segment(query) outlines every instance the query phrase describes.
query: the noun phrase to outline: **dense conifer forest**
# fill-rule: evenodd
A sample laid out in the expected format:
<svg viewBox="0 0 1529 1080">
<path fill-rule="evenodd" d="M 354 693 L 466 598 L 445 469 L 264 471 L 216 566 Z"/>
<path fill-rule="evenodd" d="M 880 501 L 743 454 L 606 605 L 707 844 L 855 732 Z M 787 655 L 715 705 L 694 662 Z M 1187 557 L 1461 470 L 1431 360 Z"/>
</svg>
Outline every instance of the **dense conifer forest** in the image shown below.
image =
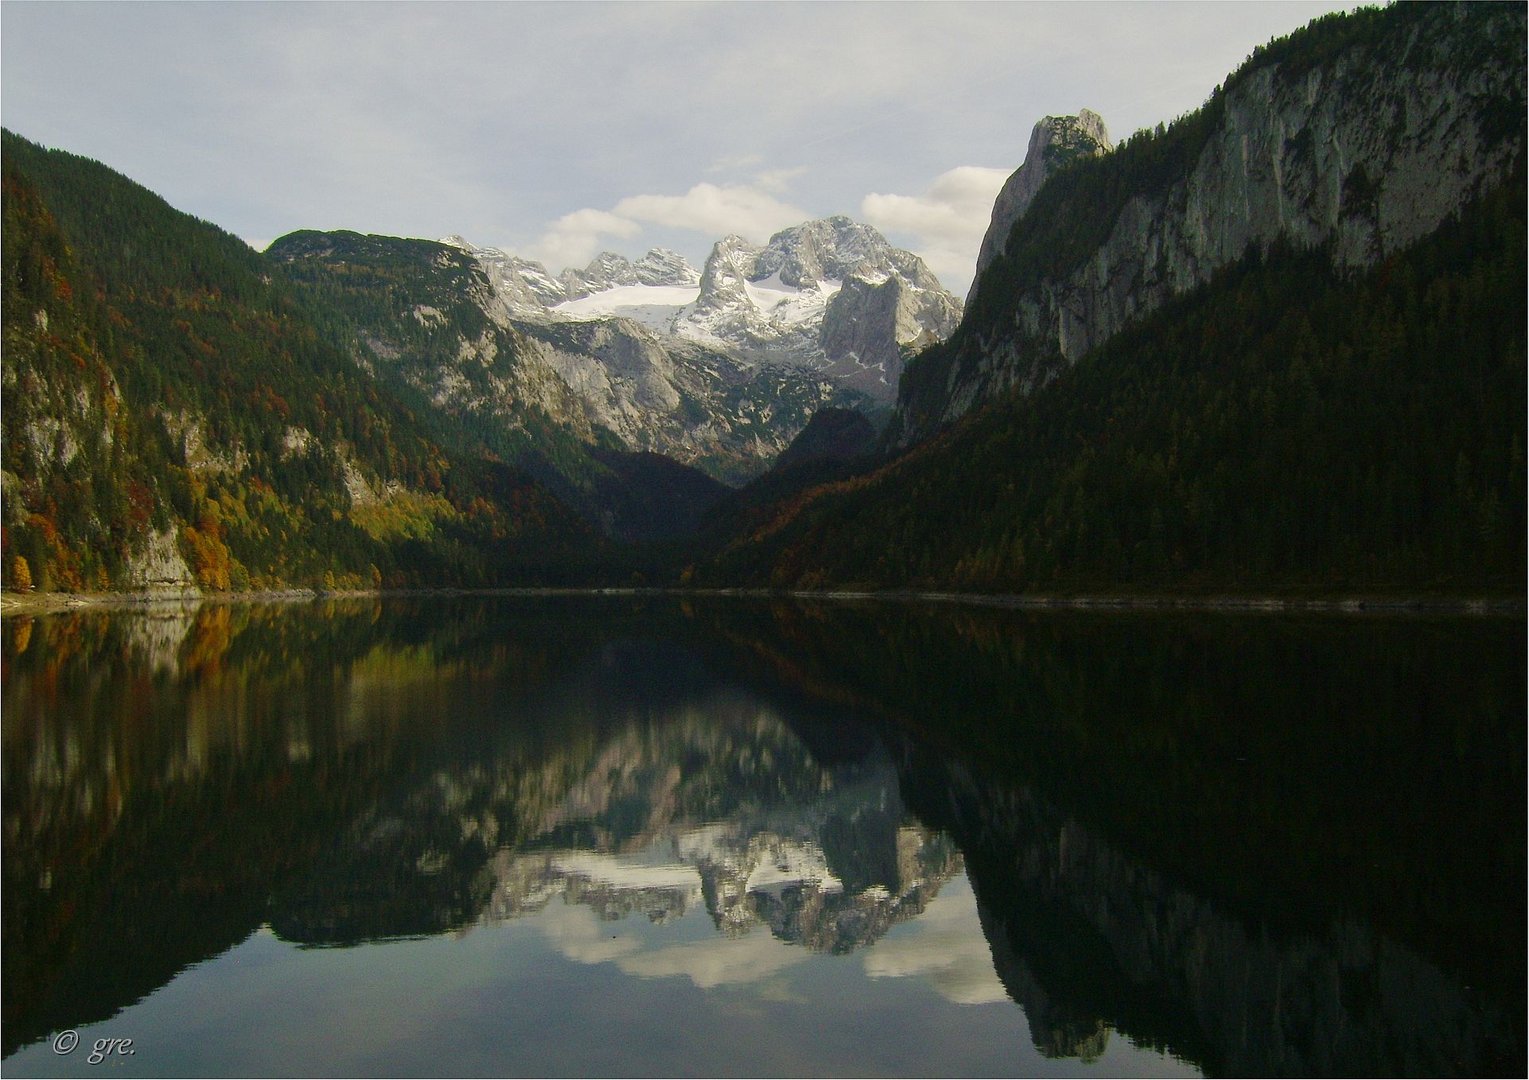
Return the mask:
<svg viewBox="0 0 1529 1080">
<path fill-rule="evenodd" d="M 370 377 L 336 345 L 309 298 L 297 295 L 261 256 L 235 237 L 172 209 L 159 198 L 95 162 L 35 146 L 7 132 L 4 140 L 5 566 L 7 587 L 90 591 L 124 587 L 126 564 L 166 528 L 204 590 L 292 587 L 326 588 L 587 580 L 599 537 L 532 479 L 485 456 L 450 455 L 431 417 Z"/>
<path fill-rule="evenodd" d="M 1042 390 L 998 401 L 905 456 L 777 502 L 699 574 L 702 580 L 793 587 L 957 588 L 978 591 L 1245 591 L 1299 589 L 1517 590 L 1522 587 L 1525 552 L 1525 184 L 1521 169 L 1512 182 L 1467 210 L 1459 222 L 1352 281 L 1336 273 L 1325 250 L 1252 252 L 1209 284 L 1123 333 Z"/>
</svg>

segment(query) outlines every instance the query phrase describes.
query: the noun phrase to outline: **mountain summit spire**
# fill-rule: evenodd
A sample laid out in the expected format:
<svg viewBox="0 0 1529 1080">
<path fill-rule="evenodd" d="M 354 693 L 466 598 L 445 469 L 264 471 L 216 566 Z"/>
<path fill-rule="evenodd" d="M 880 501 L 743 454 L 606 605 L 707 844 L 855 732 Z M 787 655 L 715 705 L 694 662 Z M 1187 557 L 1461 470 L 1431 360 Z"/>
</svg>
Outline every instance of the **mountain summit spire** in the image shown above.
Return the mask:
<svg viewBox="0 0 1529 1080">
<path fill-rule="evenodd" d="M 1103 118 L 1091 110 L 1082 107 L 1076 115 L 1044 117 L 1034 125 L 1024 161 L 1005 183 L 996 200 L 990 225 L 979 252 L 973 283 L 967 297 L 968 305 L 975 294 L 976 282 L 993 259 L 1003 252 L 1014 223 L 1019 220 L 1046 179 L 1060 167 L 1080 157 L 1107 153 L 1113 148 Z"/>
</svg>

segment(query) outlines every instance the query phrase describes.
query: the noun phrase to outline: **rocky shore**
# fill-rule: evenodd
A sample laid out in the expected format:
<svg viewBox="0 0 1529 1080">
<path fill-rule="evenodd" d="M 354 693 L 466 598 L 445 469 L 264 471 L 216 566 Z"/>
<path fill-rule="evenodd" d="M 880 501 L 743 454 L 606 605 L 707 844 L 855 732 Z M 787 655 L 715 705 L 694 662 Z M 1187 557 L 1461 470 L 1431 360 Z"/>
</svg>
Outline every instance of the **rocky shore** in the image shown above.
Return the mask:
<svg viewBox="0 0 1529 1080">
<path fill-rule="evenodd" d="M 1106 611 L 1192 611 L 1246 613 L 1481 615 L 1500 616 L 1525 614 L 1525 597 L 1504 595 L 1470 596 L 1340 595 L 1319 597 L 1250 595 L 1086 595 L 984 594 L 930 591 L 824 591 L 745 589 L 589 588 L 547 588 L 372 590 L 333 591 L 298 589 L 206 593 L 162 591 L 146 592 L 72 593 L 46 592 L 0 593 L 0 617 L 41 614 L 85 608 L 137 608 L 194 607 L 204 603 L 278 603 L 364 597 L 439 596 L 568 596 L 633 595 L 701 597 L 784 598 L 807 601 L 868 601 L 931 602 L 1041 610 Z"/>
</svg>

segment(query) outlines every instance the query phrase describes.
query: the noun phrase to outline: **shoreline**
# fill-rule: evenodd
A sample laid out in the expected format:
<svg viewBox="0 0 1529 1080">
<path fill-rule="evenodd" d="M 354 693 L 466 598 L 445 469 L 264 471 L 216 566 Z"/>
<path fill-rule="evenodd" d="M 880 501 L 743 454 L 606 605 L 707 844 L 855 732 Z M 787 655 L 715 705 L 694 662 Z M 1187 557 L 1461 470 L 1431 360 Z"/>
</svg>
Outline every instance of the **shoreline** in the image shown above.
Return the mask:
<svg viewBox="0 0 1529 1080">
<path fill-rule="evenodd" d="M 432 589 L 327 591 L 308 589 L 265 590 L 233 593 L 168 592 L 58 593 L 0 593 L 0 617 L 50 614 L 90 609 L 154 611 L 168 609 L 187 610 L 207 604 L 309 603 L 328 600 L 482 596 L 523 597 L 721 597 L 856 602 L 921 602 L 1044 611 L 1148 612 L 1155 611 L 1254 613 L 1474 615 L 1505 616 L 1526 614 L 1526 598 L 1501 595 L 1449 596 L 1354 594 L 1319 597 L 1282 597 L 1263 594 L 1086 594 L 1082 595 L 992 594 L 910 590 L 779 590 L 759 588 L 565 587 L 443 588 Z"/>
</svg>

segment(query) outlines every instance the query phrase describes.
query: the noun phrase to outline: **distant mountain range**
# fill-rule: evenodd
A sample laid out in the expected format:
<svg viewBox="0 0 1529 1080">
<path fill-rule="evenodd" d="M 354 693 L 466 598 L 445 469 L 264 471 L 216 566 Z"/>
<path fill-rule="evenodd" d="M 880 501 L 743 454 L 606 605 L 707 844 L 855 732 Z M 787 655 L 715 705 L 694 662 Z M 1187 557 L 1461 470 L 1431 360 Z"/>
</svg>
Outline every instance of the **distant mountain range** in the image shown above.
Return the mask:
<svg viewBox="0 0 1529 1080">
<path fill-rule="evenodd" d="M 675 252 L 656 248 L 634 263 L 613 252 L 600 253 L 584 270 L 566 269 L 555 279 L 542 265 L 496 249 L 474 247 L 456 235 L 442 241 L 472 254 L 484 268 L 511 316 L 581 321 L 616 316 L 640 323 L 662 338 L 677 338 L 731 354 L 743 360 L 787 365 L 822 375 L 883 405 L 893 401 L 906 352 L 948 337 L 959 321 L 960 305 L 916 256 L 891 246 L 877 230 L 839 215 L 777 232 L 763 247 L 732 235 L 718 242 L 699 273 Z"/>
<path fill-rule="evenodd" d="M 632 261 L 610 252 L 555 277 L 537 263 L 466 243 L 298 231 L 259 253 L 98 164 L 5 134 L 3 569 L 6 588 L 67 590 L 634 583 L 1044 591 L 1373 590 L 1523 593 L 1525 559 L 1524 9 L 1514 5 L 1403 6 L 1331 16 L 1258 50 L 1194 113 L 1114 146 L 1097 114 L 1045 118 L 997 202 L 965 311 L 915 257 L 844 216 L 803 223 L 759 245 L 724 237 L 699 271 L 662 249 Z"/>
</svg>

